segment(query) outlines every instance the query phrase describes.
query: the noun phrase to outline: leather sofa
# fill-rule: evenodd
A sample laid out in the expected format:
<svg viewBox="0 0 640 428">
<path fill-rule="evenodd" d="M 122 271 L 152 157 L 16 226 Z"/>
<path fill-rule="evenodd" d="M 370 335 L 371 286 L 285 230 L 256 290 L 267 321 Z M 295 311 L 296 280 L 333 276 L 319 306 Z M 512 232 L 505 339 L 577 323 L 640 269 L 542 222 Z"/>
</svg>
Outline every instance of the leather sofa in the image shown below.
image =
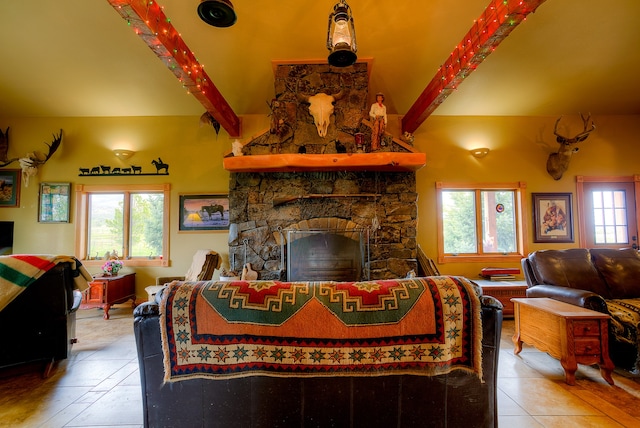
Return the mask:
<svg viewBox="0 0 640 428">
<path fill-rule="evenodd" d="M 491 296 L 480 296 L 479 318 L 482 325 L 473 327 L 475 334 L 481 333 L 482 379 L 469 371 L 455 370 L 448 373 L 430 376 L 406 374 L 387 375 L 298 377 L 294 375 L 278 376 L 251 376 L 228 379 L 191 378 L 174 382 L 164 381 L 163 348 L 161 336 L 166 335 L 160 324 L 167 318 L 167 296 L 172 288 L 185 283 L 175 282 L 157 293 L 155 302 L 145 302 L 134 309 L 134 331 L 138 354 L 143 401 L 143 418 L 145 427 L 266 427 L 396 427 L 498 427 L 496 392 L 499 348 L 502 323 L 502 305 Z M 304 331 L 312 332 L 323 328 L 322 324 L 310 318 Z M 207 285 L 220 283 L 210 280 Z M 478 286 L 475 295 L 482 293 Z"/>
<path fill-rule="evenodd" d="M 76 341 L 75 335 L 76 312 L 80 305 L 82 294 L 76 288 L 72 266 L 70 262 L 63 262 L 50 269 L 23 291 L 0 312 L 0 344 L 0 368 L 7 368 L 26 363 L 45 362 L 44 375 L 48 375 L 55 362 L 68 358 L 72 344 Z"/>
<path fill-rule="evenodd" d="M 522 260 L 523 272 L 528 285 L 527 297 L 547 297 L 600 312 L 609 314 L 611 318 L 609 325 L 610 356 L 615 365 L 634 374 L 640 374 L 640 356 L 638 350 L 638 325 L 640 325 L 640 300 L 633 301 L 640 298 L 640 255 L 636 249 L 591 249 L 576 248 L 560 250 L 540 250 L 532 253 Z"/>
</svg>

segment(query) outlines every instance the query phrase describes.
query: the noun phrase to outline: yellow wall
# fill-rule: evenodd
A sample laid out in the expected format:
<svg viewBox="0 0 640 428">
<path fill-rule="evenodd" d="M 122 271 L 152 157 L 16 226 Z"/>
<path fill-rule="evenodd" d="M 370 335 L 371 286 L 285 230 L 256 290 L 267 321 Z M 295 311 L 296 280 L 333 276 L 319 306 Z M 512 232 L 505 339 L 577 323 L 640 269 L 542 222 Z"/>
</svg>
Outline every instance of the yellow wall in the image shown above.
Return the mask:
<svg viewBox="0 0 640 428">
<path fill-rule="evenodd" d="M 75 199 L 72 198 L 71 224 L 42 224 L 37 222 L 38 182 L 70 182 L 74 184 L 147 183 L 172 183 L 170 244 L 171 264 L 168 268 L 136 268 L 138 295 L 144 299 L 144 286 L 153 283 L 156 276 L 180 275 L 185 273 L 196 249 L 211 248 L 222 254 L 226 262 L 228 255 L 227 232 L 197 233 L 177 233 L 177 220 L 179 193 L 227 193 L 229 175 L 222 167 L 222 157 L 231 147 L 231 140 L 223 129 L 218 137 L 210 126 L 199 127 L 199 117 L 54 118 L 0 118 L 0 129 L 11 127 L 9 157 L 23 156 L 33 150 L 47 151 L 44 142 L 51 142 L 53 133 L 64 130 L 64 139 L 60 148 L 26 188 L 23 183 L 19 208 L 0 208 L 0 220 L 15 220 L 15 253 L 50 253 L 73 254 L 75 234 Z M 449 117 L 431 116 L 416 132 L 415 146 L 427 154 L 427 165 L 418 172 L 419 210 L 419 243 L 429 257 L 436 258 L 435 181 L 492 182 L 527 182 L 527 192 L 575 192 L 575 175 L 631 175 L 640 173 L 640 166 L 636 165 L 640 152 L 636 139 L 640 132 L 640 116 L 593 117 L 598 129 L 580 146 L 582 150 L 573 157 L 569 170 L 561 180 L 555 181 L 545 172 L 546 157 L 558 147 L 552 132 L 556 117 Z M 146 173 L 155 171 L 150 161 L 158 157 L 169 164 L 169 176 L 117 177 L 80 177 L 78 168 L 102 164 L 124 167 L 130 164 L 141 165 Z M 249 116 L 243 118 L 243 136 L 246 140 L 268 127 L 268 116 Z M 441 273 L 463 275 L 475 278 L 483 264 L 446 264 L 439 266 Z M 572 136 L 581 130 L 580 118 L 576 115 L 564 117 L 560 127 L 562 135 Z M 116 148 L 132 149 L 137 153 L 125 164 L 115 158 L 111 150 Z M 483 159 L 475 159 L 467 151 L 475 147 L 490 147 L 491 153 Z M 388 130 L 399 136 L 399 117 L 390 117 Z M 546 244 L 533 244 L 529 233 L 529 251 L 544 248 Z M 570 247 L 578 244 L 554 244 L 553 248 Z M 15 162 L 9 168 L 19 168 Z"/>
<path fill-rule="evenodd" d="M 591 176 L 627 176 L 640 173 L 640 165 L 636 162 L 640 157 L 640 147 L 637 143 L 637 136 L 640 131 L 640 116 L 593 117 L 597 128 L 586 141 L 579 144 L 580 151 L 573 156 L 568 170 L 560 180 L 556 181 L 546 173 L 546 162 L 548 154 L 558 149 L 553 132 L 556 117 L 429 117 L 416 134 L 417 147 L 427 154 L 427 165 L 417 173 L 419 200 L 419 243 L 428 256 L 435 258 L 437 254 L 435 205 L 435 181 L 458 182 L 525 182 L 527 186 L 526 201 L 529 207 L 524 219 L 529 222 L 529 232 L 527 238 L 529 252 L 545 248 L 561 249 L 578 246 L 578 232 L 574 217 L 574 244 L 547 244 L 533 243 L 531 221 L 531 193 L 562 192 L 572 192 L 575 212 L 575 179 L 576 175 Z M 474 263 L 458 264 L 451 263 L 438 266 L 441 273 L 461 275 L 476 279 L 480 270 L 487 263 Z M 564 117 L 559 126 L 559 133 L 565 136 L 572 137 L 582 130 L 582 122 L 578 115 Z M 475 147 L 487 147 L 492 150 L 485 158 L 476 159 L 467 151 Z M 520 267 L 513 264 L 492 263 L 491 266 Z"/>
</svg>

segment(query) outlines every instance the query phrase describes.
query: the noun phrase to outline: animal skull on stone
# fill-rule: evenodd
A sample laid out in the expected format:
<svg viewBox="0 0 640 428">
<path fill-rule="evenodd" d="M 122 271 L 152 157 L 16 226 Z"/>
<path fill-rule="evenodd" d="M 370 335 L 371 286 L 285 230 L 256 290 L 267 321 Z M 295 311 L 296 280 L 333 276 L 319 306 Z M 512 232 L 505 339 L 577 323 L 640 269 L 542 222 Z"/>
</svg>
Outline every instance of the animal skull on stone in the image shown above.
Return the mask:
<svg viewBox="0 0 640 428">
<path fill-rule="evenodd" d="M 319 93 L 312 96 L 308 96 L 300 94 L 297 95 L 300 101 L 310 104 L 309 108 L 309 112 L 313 118 L 320 137 L 324 138 L 327 134 L 328 127 L 330 123 L 330 116 L 334 113 L 335 102 L 343 97 L 344 93 L 341 91 L 332 95 L 324 93 Z"/>
</svg>

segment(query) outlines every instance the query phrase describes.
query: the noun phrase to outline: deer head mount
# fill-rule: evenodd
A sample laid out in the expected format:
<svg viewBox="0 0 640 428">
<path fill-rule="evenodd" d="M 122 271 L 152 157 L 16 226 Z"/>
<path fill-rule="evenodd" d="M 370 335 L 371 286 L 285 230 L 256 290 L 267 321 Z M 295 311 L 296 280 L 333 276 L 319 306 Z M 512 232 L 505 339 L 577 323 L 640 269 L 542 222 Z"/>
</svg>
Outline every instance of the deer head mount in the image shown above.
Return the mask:
<svg viewBox="0 0 640 428">
<path fill-rule="evenodd" d="M 26 187 L 28 187 L 30 177 L 37 174 L 38 168 L 46 163 L 59 147 L 62 141 L 63 132 L 61 128 L 59 135 L 53 134 L 53 140 L 51 144 L 45 143 L 49 149 L 47 154 L 37 151 L 35 151 L 28 153 L 22 158 L 8 158 L 9 138 L 9 128 L 7 128 L 5 132 L 0 131 L 0 167 L 7 166 L 16 161 L 19 161 L 22 171 L 22 177 Z"/>
<path fill-rule="evenodd" d="M 573 154 L 579 151 L 579 148 L 574 145 L 587 139 L 590 133 L 596 129 L 595 125 L 591 120 L 591 115 L 584 116 L 580 113 L 583 123 L 583 131 L 571 138 L 566 137 L 558 134 L 558 125 L 563 116 L 560 116 L 555 123 L 554 132 L 556 136 L 556 140 L 560 145 L 558 151 L 549 155 L 547 162 L 547 171 L 555 180 L 559 180 L 568 168 L 570 160 Z"/>
</svg>

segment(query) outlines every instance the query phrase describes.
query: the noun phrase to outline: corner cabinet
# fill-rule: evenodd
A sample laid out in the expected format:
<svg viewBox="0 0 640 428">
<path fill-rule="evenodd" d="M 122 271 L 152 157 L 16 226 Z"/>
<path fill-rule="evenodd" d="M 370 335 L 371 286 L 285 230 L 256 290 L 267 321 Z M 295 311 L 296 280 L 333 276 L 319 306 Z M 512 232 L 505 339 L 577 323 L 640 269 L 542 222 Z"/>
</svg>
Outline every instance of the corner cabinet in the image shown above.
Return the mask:
<svg viewBox="0 0 640 428">
<path fill-rule="evenodd" d="M 136 297 L 135 292 L 135 273 L 128 273 L 115 276 L 109 276 L 95 277 L 89 285 L 89 289 L 86 290 L 84 298 L 83 307 L 102 307 L 104 311 L 103 319 L 109 320 L 109 311 L 112 305 L 116 304 L 123 303 L 130 299 L 132 300 L 132 306 L 135 306 Z"/>
</svg>

